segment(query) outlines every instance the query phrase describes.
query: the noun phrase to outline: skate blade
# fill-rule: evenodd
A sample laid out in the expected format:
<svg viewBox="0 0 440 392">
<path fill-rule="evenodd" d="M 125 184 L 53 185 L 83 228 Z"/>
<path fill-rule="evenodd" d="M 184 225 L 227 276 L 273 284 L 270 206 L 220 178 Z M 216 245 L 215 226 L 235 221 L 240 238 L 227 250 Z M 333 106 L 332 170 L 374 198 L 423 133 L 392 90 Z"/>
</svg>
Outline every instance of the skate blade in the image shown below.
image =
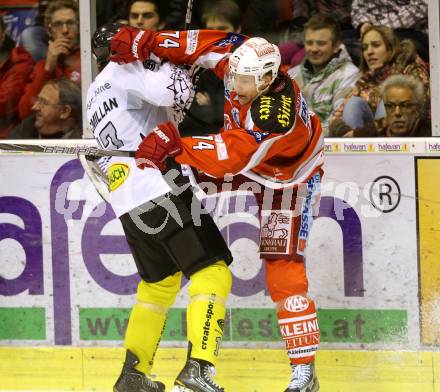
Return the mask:
<svg viewBox="0 0 440 392">
<path fill-rule="evenodd" d="M 311 392 L 319 392 L 320 388 L 319 382 L 318 379 L 315 379 L 314 383 L 312 387 Z"/>
<path fill-rule="evenodd" d="M 189 389 L 185 387 L 177 385 L 174 385 L 173 390 L 172 388 L 171 392 L 193 392 L 193 390 L 191 389 Z"/>
</svg>

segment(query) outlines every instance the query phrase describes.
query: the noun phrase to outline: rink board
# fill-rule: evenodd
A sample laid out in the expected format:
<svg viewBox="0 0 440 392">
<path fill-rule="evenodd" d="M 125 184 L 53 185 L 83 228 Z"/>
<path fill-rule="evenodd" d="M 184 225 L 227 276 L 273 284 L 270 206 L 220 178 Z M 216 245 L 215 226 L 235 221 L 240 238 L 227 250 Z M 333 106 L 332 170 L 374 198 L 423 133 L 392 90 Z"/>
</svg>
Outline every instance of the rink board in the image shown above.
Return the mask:
<svg viewBox="0 0 440 392">
<path fill-rule="evenodd" d="M 323 347 L 327 349 L 402 349 L 417 350 L 438 345 L 440 326 L 438 304 L 440 280 L 437 264 L 440 240 L 437 215 L 439 210 L 439 143 L 433 139 L 429 141 L 393 143 L 348 142 L 326 143 L 325 171 L 319 215 L 310 234 L 307 264 L 311 296 L 316 300 Z M 138 279 L 121 227 L 111 208 L 103 203 L 88 180 L 78 160 L 71 157 L 42 154 L 0 154 L 0 345 L 5 346 L 47 346 L 112 347 L 121 345 Z M 275 310 L 264 286 L 264 267 L 258 255 L 259 227 L 254 197 L 232 195 L 229 199 L 217 197 L 208 199 L 208 205 L 235 258 L 232 268 L 234 281 L 225 322 L 225 347 L 281 346 Z M 186 337 L 185 305 L 188 301 L 186 282 L 170 312 L 164 339 L 166 344 L 183 347 Z"/>
<path fill-rule="evenodd" d="M 123 349 L 107 348 L 0 348 L 0 377 L 2 381 L 1 390 L 20 391 L 110 391 L 119 374 L 124 354 Z M 322 392 L 436 392 L 440 391 L 440 353 L 428 352 L 400 352 L 336 350 L 322 350 L 318 353 L 316 365 Z M 218 362 L 216 381 L 230 392 L 256 392 L 283 391 L 288 383 L 290 371 L 283 350 L 223 349 Z M 158 353 L 153 373 L 166 384 L 169 391 L 174 380 L 184 363 L 186 353 L 184 349 L 160 349 Z"/>
</svg>

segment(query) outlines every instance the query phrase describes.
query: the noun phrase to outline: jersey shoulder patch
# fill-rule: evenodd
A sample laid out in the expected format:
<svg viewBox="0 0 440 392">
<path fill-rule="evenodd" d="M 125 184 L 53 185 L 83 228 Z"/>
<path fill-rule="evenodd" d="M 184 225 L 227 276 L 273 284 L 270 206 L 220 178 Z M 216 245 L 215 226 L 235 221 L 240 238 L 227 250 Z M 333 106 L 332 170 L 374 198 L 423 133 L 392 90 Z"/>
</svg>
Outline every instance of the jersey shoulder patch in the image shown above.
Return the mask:
<svg viewBox="0 0 440 392">
<path fill-rule="evenodd" d="M 284 133 L 289 131 L 295 124 L 295 96 L 293 86 L 286 86 L 286 88 L 279 92 L 260 96 L 252 103 L 251 110 L 252 119 L 257 127 L 262 131 L 274 133 Z"/>
<path fill-rule="evenodd" d="M 245 41 L 245 36 L 241 34 L 230 32 L 229 32 L 225 38 L 215 43 L 214 45 L 218 47 L 225 47 L 229 45 L 232 45 L 231 49 L 231 53 L 233 51 Z"/>
</svg>

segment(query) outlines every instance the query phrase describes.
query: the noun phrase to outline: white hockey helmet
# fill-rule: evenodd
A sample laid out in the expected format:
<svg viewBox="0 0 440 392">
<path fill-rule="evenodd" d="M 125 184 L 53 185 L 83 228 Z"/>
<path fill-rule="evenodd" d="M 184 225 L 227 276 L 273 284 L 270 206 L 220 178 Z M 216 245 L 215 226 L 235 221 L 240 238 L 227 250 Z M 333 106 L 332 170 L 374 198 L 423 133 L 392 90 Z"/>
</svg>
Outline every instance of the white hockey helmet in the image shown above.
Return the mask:
<svg viewBox="0 0 440 392">
<path fill-rule="evenodd" d="M 234 74 L 247 75 L 254 75 L 258 91 L 263 83 L 263 76 L 269 72 L 272 74 L 272 83 L 276 76 L 281 63 L 281 57 L 279 49 L 276 45 L 272 44 L 265 39 L 260 37 L 255 37 L 249 39 L 235 50 L 229 60 L 230 70 L 232 77 Z"/>
</svg>

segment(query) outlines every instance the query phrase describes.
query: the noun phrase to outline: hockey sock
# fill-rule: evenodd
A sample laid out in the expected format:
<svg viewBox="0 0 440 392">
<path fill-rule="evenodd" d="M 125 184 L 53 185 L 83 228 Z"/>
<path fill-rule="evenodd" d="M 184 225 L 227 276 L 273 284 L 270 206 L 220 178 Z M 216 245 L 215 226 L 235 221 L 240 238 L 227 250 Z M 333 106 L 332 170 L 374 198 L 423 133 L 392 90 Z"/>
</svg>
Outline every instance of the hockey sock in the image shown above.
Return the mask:
<svg viewBox="0 0 440 392">
<path fill-rule="evenodd" d="M 180 288 L 181 274 L 180 272 L 170 276 L 159 282 L 155 283 L 148 283 L 141 281 L 138 286 L 137 295 L 138 302 L 134 306 L 132 310 L 126 332 L 124 346 L 137 356 L 140 362 L 136 365 L 136 369 L 149 375 L 154 361 L 154 357 L 158 347 L 165 325 L 167 311 L 174 301 L 177 294 Z"/>
<path fill-rule="evenodd" d="M 318 322 L 314 303 L 312 300 L 301 295 L 294 295 L 278 303 L 278 320 L 281 334 L 285 343 L 290 362 L 294 364 L 309 363 L 313 361 L 319 344 L 320 338 Z"/>
<path fill-rule="evenodd" d="M 190 357 L 204 360 L 209 362 L 214 365 L 217 358 L 222 339 L 226 309 L 225 308 L 225 300 L 231 289 L 232 281 L 232 275 L 225 263 L 221 261 L 207 267 L 195 273 L 191 277 L 191 284 L 189 290 L 191 300 L 187 310 L 188 338 L 191 348 Z"/>
</svg>

